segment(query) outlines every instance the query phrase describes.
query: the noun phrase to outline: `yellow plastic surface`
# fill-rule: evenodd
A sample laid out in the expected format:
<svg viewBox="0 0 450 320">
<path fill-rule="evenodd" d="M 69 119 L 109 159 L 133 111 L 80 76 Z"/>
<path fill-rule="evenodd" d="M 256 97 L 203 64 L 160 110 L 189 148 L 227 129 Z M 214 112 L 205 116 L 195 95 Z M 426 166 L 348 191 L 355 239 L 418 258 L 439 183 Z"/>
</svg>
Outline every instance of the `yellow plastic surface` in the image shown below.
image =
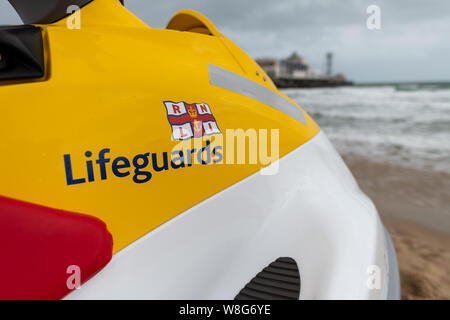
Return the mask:
<svg viewBox="0 0 450 320">
<path fill-rule="evenodd" d="M 140 184 L 133 182 L 132 175 L 120 178 L 111 173 L 112 160 L 120 156 L 130 159 L 139 154 L 156 153 L 161 166 L 163 152 L 170 152 L 180 142 L 171 140 L 171 131 L 163 101 L 208 103 L 222 133 L 229 129 L 279 129 L 280 143 L 280 156 L 284 156 L 310 139 L 320 131 L 318 127 L 308 115 L 307 126 L 271 107 L 244 96 L 210 85 L 208 70 L 209 63 L 245 76 L 278 92 L 270 81 L 263 81 L 264 72 L 225 36 L 217 37 L 198 33 L 150 28 L 116 1 L 108 0 L 96 0 L 81 9 L 81 30 L 68 30 L 65 19 L 45 27 L 48 41 L 49 72 L 47 81 L 33 82 L 0 86 L 1 109 L 0 126 L 1 145 L 0 170 L 0 194 L 6 196 L 51 207 L 92 215 L 105 221 L 114 238 L 114 253 L 189 208 L 260 170 L 261 164 L 232 165 L 226 164 L 198 165 L 158 172 L 149 167 L 153 175 L 150 181 Z M 74 178 L 87 178 L 86 161 L 93 160 L 94 181 L 67 186 L 64 156 L 70 154 Z M 107 179 L 100 180 L 99 166 L 95 163 L 99 151 L 108 147 Z M 90 160 L 84 155 L 86 151 L 92 152 Z"/>
</svg>

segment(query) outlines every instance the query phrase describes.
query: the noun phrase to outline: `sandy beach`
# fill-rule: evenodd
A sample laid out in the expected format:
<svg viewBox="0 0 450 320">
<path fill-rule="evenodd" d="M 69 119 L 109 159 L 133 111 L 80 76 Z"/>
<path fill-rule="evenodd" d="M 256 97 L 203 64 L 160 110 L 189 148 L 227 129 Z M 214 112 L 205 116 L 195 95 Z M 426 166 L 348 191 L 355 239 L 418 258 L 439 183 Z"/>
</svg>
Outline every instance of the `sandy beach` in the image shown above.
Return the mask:
<svg viewBox="0 0 450 320">
<path fill-rule="evenodd" d="M 350 168 L 362 189 L 374 202 L 384 222 L 390 233 L 397 251 L 400 269 L 403 299 L 450 299 L 450 174 L 429 170 L 421 170 L 368 160 L 358 156 L 344 156 L 344 160 Z"/>
</svg>

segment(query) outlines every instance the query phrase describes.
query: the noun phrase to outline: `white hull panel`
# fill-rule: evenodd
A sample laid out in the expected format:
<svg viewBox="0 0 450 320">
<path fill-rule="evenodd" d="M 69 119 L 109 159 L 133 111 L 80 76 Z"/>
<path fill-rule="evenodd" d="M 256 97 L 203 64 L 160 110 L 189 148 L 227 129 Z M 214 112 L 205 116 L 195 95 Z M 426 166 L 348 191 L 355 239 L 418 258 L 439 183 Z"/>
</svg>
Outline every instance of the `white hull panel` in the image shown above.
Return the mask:
<svg viewBox="0 0 450 320">
<path fill-rule="evenodd" d="M 353 177 L 324 134 L 320 132 L 316 137 L 278 161 L 279 171 L 276 175 L 255 174 L 191 208 L 133 243 L 116 254 L 111 261 L 100 273 L 65 298 L 72 299 L 233 299 L 246 284 L 261 270 L 279 257 L 293 257 L 300 268 L 301 287 L 300 299 L 385 299 L 388 295 L 388 257 L 383 227 L 373 204 L 359 189 Z M 381 278 L 379 289 L 368 286 L 369 277 L 368 270 L 373 270 L 373 264 L 379 268 Z"/>
</svg>

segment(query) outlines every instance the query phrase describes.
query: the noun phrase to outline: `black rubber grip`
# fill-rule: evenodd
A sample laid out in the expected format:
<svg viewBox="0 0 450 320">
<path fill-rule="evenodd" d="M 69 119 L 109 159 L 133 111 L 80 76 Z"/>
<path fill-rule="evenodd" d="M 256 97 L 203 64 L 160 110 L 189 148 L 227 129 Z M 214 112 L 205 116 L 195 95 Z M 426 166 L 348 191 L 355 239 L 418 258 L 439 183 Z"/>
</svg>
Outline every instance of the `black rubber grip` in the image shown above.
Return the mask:
<svg viewBox="0 0 450 320">
<path fill-rule="evenodd" d="M 235 298 L 237 300 L 295 300 L 299 299 L 300 291 L 300 276 L 298 266 L 294 259 L 287 257 L 281 257 L 265 268 L 254 277 L 239 293 Z"/>
</svg>

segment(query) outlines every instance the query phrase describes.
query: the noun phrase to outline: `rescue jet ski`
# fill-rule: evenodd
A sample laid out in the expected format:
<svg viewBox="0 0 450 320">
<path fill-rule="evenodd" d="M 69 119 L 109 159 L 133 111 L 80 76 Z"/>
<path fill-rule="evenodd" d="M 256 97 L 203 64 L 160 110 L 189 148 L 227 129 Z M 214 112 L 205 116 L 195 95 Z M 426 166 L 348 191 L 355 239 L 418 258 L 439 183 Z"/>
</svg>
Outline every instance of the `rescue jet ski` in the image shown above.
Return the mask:
<svg viewBox="0 0 450 320">
<path fill-rule="evenodd" d="M 294 101 L 278 90 L 261 67 L 213 25 L 207 18 L 195 11 L 182 10 L 174 14 L 164 29 L 151 28 L 131 13 L 117 0 L 8 0 L 23 20 L 24 26 L 0 26 L 0 133 L 1 137 L 0 178 L 0 299 L 398 299 L 400 295 L 399 275 L 395 251 L 373 203 L 359 188 L 348 168 L 313 119 Z"/>
</svg>

